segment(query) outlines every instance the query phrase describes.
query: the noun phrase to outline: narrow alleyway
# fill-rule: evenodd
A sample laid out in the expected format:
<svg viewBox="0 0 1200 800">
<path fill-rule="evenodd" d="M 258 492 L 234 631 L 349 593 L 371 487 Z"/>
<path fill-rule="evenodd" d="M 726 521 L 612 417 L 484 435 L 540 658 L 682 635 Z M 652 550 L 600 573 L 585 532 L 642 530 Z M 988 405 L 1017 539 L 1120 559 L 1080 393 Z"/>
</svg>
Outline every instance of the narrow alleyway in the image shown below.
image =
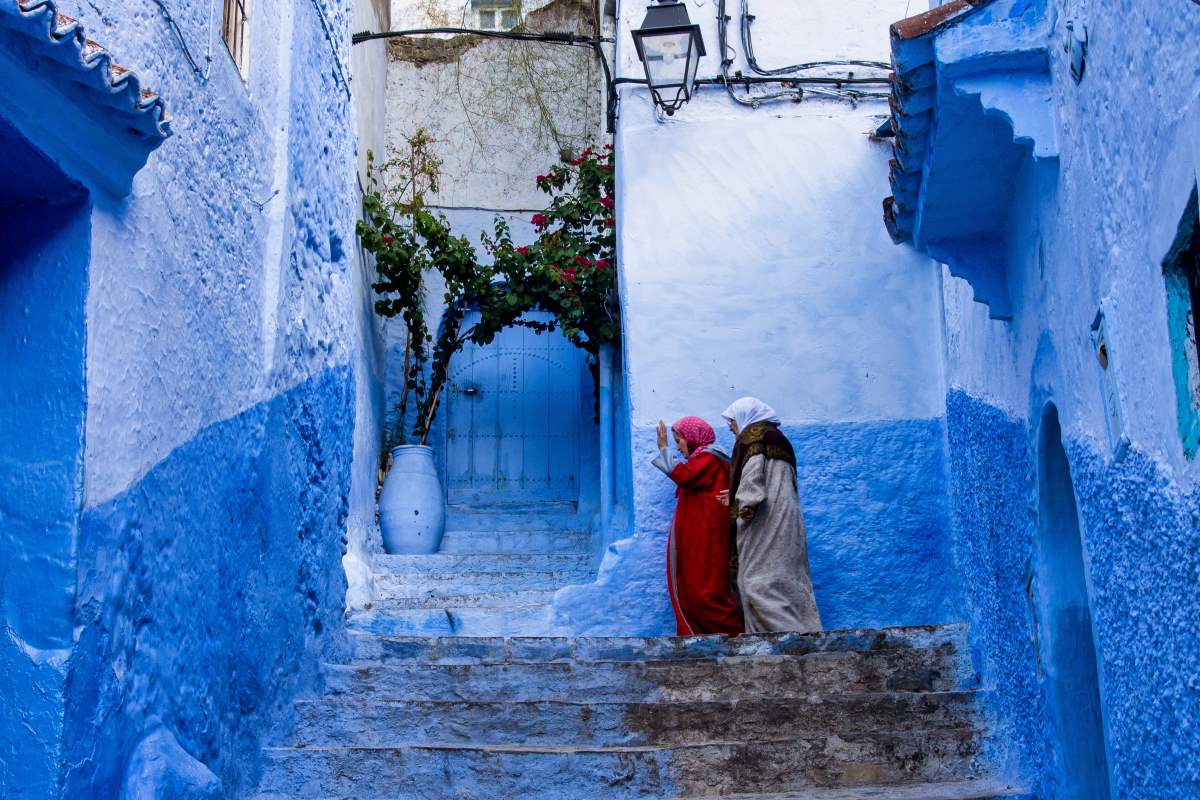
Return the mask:
<svg viewBox="0 0 1200 800">
<path fill-rule="evenodd" d="M 727 638 L 610 638 L 545 636 L 547 603 L 557 587 L 589 579 L 589 535 L 569 530 L 569 518 L 528 514 L 452 516 L 441 553 L 430 556 L 381 556 L 376 561 L 377 604 L 351 618 L 355 654 L 348 664 L 327 664 L 325 695 L 297 703 L 292 735 L 268 752 L 268 767 L 257 800 L 460 798 L 546 798 L 792 797 L 828 800 L 977 800 L 1024 796 L 988 778 L 983 765 L 989 730 L 977 707 L 983 693 L 969 665 L 963 626 L 947 626 Z"/>
</svg>

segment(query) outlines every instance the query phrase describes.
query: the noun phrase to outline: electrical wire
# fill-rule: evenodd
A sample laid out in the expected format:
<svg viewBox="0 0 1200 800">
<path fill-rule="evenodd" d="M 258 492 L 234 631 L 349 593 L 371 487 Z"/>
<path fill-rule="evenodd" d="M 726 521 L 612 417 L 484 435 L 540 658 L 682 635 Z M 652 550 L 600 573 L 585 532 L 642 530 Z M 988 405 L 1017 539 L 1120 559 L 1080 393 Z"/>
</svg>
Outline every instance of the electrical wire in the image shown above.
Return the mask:
<svg viewBox="0 0 1200 800">
<path fill-rule="evenodd" d="M 595 53 L 601 64 L 605 76 L 607 132 L 614 133 L 617 108 L 617 99 L 613 74 L 603 48 L 604 44 L 613 43 L 614 39 L 606 37 L 591 38 L 568 32 L 555 32 L 496 31 L 455 27 L 435 27 L 394 31 L 376 32 L 363 31 L 352 36 L 352 45 L 376 40 L 405 37 L 420 37 L 442 34 L 476 36 L 482 38 L 533 42 L 590 48 Z"/>
<path fill-rule="evenodd" d="M 345 71 L 331 27 L 318 0 L 311 0 L 314 10 L 321 24 L 325 37 L 331 48 L 331 52 L 337 71 L 338 78 L 345 92 L 348 101 L 353 99 L 350 83 Z"/>
<path fill-rule="evenodd" d="M 749 10 L 749 0 L 741 0 L 740 30 L 744 56 L 750 69 L 759 75 L 770 76 L 781 76 L 818 68 L 857 66 L 882 70 L 890 70 L 890 65 L 880 61 L 856 60 L 833 60 L 803 63 L 780 68 L 764 68 L 759 65 L 755 55 L 750 27 L 755 17 Z"/>
<path fill-rule="evenodd" d="M 213 59 L 211 50 L 212 30 L 212 0 L 210 0 L 209 15 L 209 51 L 205 58 L 207 69 L 202 69 L 190 50 L 181 28 L 169 11 L 162 0 L 150 0 L 158 8 L 179 43 L 185 58 L 195 75 L 207 82 Z"/>
<path fill-rule="evenodd" d="M 756 108 L 763 103 L 786 100 L 800 103 L 807 94 L 856 103 L 865 99 L 885 99 L 889 93 L 849 88 L 858 85 L 888 86 L 890 82 L 886 76 L 856 77 L 852 73 L 846 77 L 828 76 L 806 76 L 795 73 L 822 68 L 839 68 L 849 66 L 861 66 L 872 69 L 887 69 L 888 65 L 883 62 L 851 59 L 809 62 L 776 69 L 767 69 L 760 66 L 754 56 L 750 25 L 754 17 L 749 11 L 748 0 L 743 0 L 739 22 L 743 52 L 749 67 L 759 75 L 747 76 L 738 71 L 731 76 L 730 68 L 734 63 L 735 51 L 728 44 L 728 24 L 731 20 L 726 9 L 726 0 L 717 0 L 718 43 L 721 54 L 721 77 L 713 81 L 724 85 L 729 96 L 739 104 Z M 751 85 L 770 83 L 790 87 L 784 90 L 766 93 L 751 93 Z M 734 87 L 740 84 L 746 88 L 744 93 L 737 92 Z"/>
</svg>

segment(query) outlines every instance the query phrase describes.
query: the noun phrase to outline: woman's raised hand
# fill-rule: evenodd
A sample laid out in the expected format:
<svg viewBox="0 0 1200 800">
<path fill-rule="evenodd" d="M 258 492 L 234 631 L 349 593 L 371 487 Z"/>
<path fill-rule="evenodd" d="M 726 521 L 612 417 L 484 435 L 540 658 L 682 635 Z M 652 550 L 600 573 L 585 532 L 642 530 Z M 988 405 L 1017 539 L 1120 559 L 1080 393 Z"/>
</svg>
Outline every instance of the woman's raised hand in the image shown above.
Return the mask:
<svg viewBox="0 0 1200 800">
<path fill-rule="evenodd" d="M 657 429 L 657 445 L 660 450 L 668 446 L 668 438 L 667 427 L 664 421 L 660 420 Z"/>
<path fill-rule="evenodd" d="M 730 501 L 729 497 L 730 491 L 728 489 L 718 492 L 716 495 L 717 502 L 722 506 L 728 507 Z"/>
</svg>

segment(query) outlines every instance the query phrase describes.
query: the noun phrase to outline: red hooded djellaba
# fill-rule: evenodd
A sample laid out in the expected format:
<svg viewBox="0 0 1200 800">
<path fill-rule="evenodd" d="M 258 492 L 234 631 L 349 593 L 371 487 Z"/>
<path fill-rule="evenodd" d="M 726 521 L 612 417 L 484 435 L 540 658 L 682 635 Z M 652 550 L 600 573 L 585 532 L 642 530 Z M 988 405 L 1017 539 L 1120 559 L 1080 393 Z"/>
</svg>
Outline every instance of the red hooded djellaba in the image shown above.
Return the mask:
<svg viewBox="0 0 1200 800">
<path fill-rule="evenodd" d="M 729 458 L 715 443 L 715 432 L 709 424 L 697 417 L 683 417 L 670 428 L 677 447 L 687 460 L 679 461 L 668 446 L 666 425 L 660 421 L 658 435 L 659 453 L 653 463 L 677 485 L 677 501 L 670 532 L 667 554 L 667 579 L 679 635 L 725 634 L 737 635 L 745 631 L 740 606 L 735 600 L 729 576 L 729 564 L 731 555 L 729 513 L 717 500 L 717 494 L 729 488 Z"/>
</svg>

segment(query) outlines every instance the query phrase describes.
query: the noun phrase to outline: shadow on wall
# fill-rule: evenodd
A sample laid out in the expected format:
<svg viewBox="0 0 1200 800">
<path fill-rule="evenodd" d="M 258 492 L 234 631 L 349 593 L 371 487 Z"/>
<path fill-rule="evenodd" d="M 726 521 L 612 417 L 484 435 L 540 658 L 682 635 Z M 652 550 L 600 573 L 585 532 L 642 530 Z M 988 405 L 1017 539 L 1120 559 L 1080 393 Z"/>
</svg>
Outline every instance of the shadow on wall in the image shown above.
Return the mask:
<svg viewBox="0 0 1200 800">
<path fill-rule="evenodd" d="M 0 466 L 0 675 L 0 796 L 7 798 L 50 798 L 55 792 L 64 709 L 65 670 L 72 645 L 76 542 L 82 497 L 86 395 L 84 382 L 85 308 L 89 243 L 89 203 L 85 190 L 62 173 L 0 116 L 0 276 Z"/>
<path fill-rule="evenodd" d="M 1056 800 L 1108 800 L 1109 782 L 1095 644 L 1076 501 L 1068 460 L 1063 447 L 1058 411 L 1052 403 L 1044 409 L 1039 437 L 1038 470 L 1039 505 L 1035 557 L 1039 651 L 1043 688 L 1053 732 L 1056 736 L 1054 780 Z"/>
</svg>

